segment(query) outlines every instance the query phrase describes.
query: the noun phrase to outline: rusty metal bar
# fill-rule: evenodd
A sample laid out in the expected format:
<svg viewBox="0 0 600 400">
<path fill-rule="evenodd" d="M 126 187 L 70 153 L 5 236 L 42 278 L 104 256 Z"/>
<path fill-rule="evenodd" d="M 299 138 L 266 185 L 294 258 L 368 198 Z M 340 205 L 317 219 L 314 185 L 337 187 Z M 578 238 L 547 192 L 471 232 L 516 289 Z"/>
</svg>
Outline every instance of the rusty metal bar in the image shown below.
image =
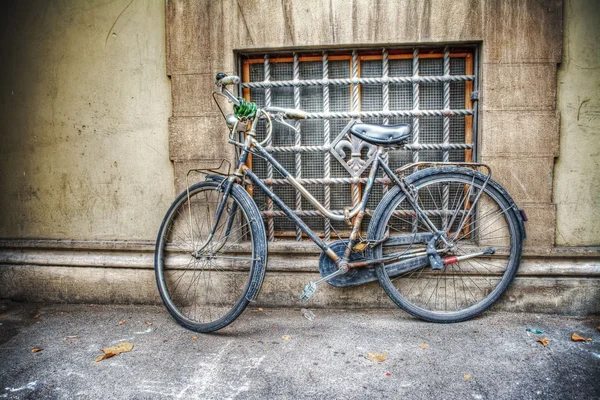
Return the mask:
<svg viewBox="0 0 600 400">
<path fill-rule="evenodd" d="M 297 52 L 294 52 L 293 57 L 293 77 L 295 83 L 300 80 L 300 74 L 299 57 Z M 295 159 L 296 179 L 301 179 L 302 171 L 301 153 L 295 153 Z M 299 120 L 295 120 L 295 146 L 301 146 L 301 124 Z M 294 86 L 294 106 L 296 109 L 300 109 L 300 86 Z M 295 203 L 296 211 L 300 211 L 302 207 L 302 196 L 300 191 L 296 190 L 296 194 Z M 302 230 L 296 225 L 296 241 L 302 241 Z"/>
<path fill-rule="evenodd" d="M 457 82 L 471 81 L 475 79 L 475 75 L 452 75 L 448 77 L 440 76 L 419 76 L 407 77 L 369 78 L 361 78 L 355 77 L 348 79 L 343 78 L 335 79 L 314 79 L 283 81 L 257 82 L 249 82 L 241 83 L 242 88 L 288 87 L 312 86 L 335 85 L 375 85 L 399 83 L 422 83 Z"/>
<path fill-rule="evenodd" d="M 269 83 L 270 79 L 270 64 L 269 55 L 265 53 L 264 60 L 264 81 Z M 274 241 L 274 222 L 273 218 L 269 218 L 267 222 L 267 233 L 269 241 Z M 266 86 L 265 91 L 265 106 L 270 108 L 271 104 L 271 88 Z M 273 166 L 269 163 L 267 163 L 267 179 L 273 179 Z M 267 207 L 269 211 L 273 211 L 273 200 L 267 197 Z M 266 146 L 271 146 L 272 142 L 272 137 L 269 135 L 266 142 Z M 272 186 L 268 188 L 272 191 Z"/>
<path fill-rule="evenodd" d="M 473 144 L 461 143 L 453 143 L 443 144 L 432 143 L 428 144 L 408 144 L 401 147 L 408 150 L 461 150 L 473 148 Z M 292 146 L 270 147 L 265 147 L 266 151 L 271 153 L 280 152 L 326 152 L 331 150 L 331 145 L 325 145 L 323 146 Z"/>
<path fill-rule="evenodd" d="M 331 157 L 329 152 L 330 136 L 330 121 L 326 118 L 323 122 L 324 125 L 323 130 L 323 147 L 328 149 L 324 157 L 324 179 L 328 179 L 330 176 L 330 159 Z M 326 84 L 323 88 L 323 112 L 329 112 L 329 104 L 330 100 L 329 95 L 329 86 Z M 322 57 L 323 79 L 326 80 L 329 76 L 329 71 L 328 54 L 325 50 Z M 324 206 L 329 210 L 331 206 L 331 189 L 329 185 L 325 183 L 324 190 Z M 331 221 L 328 219 L 324 219 L 324 239 L 329 242 L 331 235 Z"/>
</svg>

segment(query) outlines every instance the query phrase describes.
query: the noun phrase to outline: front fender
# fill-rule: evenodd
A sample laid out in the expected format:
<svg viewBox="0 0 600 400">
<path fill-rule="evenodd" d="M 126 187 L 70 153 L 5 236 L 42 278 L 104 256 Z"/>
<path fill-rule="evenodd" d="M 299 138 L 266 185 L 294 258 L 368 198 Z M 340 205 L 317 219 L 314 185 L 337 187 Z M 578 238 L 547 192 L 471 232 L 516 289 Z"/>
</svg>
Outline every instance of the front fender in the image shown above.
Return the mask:
<svg viewBox="0 0 600 400">
<path fill-rule="evenodd" d="M 247 301 L 254 301 L 260 292 L 266 271 L 268 252 L 265 229 L 260 215 L 260 211 L 252 198 L 242 186 L 234 183 L 232 189 L 239 198 L 242 206 L 249 210 L 248 213 L 258 216 L 259 220 L 256 222 L 257 226 L 255 227 L 254 231 L 257 236 L 255 241 L 256 249 L 255 247 L 256 255 L 261 259 L 253 263 L 253 270 L 251 274 L 250 287 L 246 296 Z M 205 179 L 221 183 L 222 181 L 225 186 L 229 184 L 226 177 L 220 175 L 208 174 Z"/>
</svg>

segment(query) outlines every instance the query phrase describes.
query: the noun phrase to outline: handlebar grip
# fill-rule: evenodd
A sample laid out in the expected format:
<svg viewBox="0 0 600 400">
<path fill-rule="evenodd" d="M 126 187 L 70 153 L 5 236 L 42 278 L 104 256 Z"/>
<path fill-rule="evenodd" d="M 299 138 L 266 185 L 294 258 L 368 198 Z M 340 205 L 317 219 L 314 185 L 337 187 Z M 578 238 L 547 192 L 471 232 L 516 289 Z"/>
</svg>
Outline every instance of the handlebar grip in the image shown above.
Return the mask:
<svg viewBox="0 0 600 400">
<path fill-rule="evenodd" d="M 305 119 L 309 116 L 308 115 L 307 113 L 301 110 L 297 109 L 286 109 L 285 112 L 285 116 L 286 118 L 295 119 Z"/>
<path fill-rule="evenodd" d="M 217 82 L 216 83 L 217 86 L 227 86 L 233 84 L 237 84 L 240 82 L 240 78 L 237 76 L 231 75 L 233 76 L 227 76 L 227 75 L 223 73 L 219 73 L 216 77 Z"/>
</svg>

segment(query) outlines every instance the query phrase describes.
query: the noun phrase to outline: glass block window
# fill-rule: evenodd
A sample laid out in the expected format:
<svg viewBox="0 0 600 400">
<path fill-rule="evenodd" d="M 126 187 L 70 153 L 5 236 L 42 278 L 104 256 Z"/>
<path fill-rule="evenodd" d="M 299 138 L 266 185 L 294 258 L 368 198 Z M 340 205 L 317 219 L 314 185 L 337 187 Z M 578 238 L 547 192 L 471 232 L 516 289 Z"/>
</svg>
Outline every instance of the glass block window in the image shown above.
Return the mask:
<svg viewBox="0 0 600 400">
<path fill-rule="evenodd" d="M 470 98 L 474 82 L 474 47 L 447 47 L 389 48 L 364 50 L 245 54 L 240 54 L 243 97 L 262 106 L 299 108 L 309 113 L 309 119 L 301 121 L 286 121 L 296 127 L 296 131 L 275 123 L 272 139 L 265 148 L 324 205 L 337 213 L 344 213 L 344 208 L 353 206 L 358 199 L 369 169 L 359 179 L 352 179 L 347 170 L 330 152 L 330 145 L 353 117 L 367 123 L 390 124 L 406 123 L 412 125 L 412 136 L 406 146 L 389 150 L 386 161 L 393 170 L 412 162 L 469 161 L 473 160 L 473 105 Z M 262 159 L 255 157 L 251 160 L 253 171 L 270 185 L 274 192 L 314 230 L 327 240 L 348 236 L 350 228 L 344 222 L 330 221 L 322 215 Z M 250 192 L 263 212 L 270 240 L 289 237 L 301 240 L 303 234 L 272 203 L 258 187 L 248 187 Z M 368 216 L 388 188 L 379 179 L 372 192 L 367 211 Z M 258 130 L 258 141 L 265 140 L 266 130 L 263 121 Z M 362 224 L 365 230 L 370 220 L 367 216 Z M 362 148 L 362 158 L 367 159 L 367 149 Z"/>
</svg>

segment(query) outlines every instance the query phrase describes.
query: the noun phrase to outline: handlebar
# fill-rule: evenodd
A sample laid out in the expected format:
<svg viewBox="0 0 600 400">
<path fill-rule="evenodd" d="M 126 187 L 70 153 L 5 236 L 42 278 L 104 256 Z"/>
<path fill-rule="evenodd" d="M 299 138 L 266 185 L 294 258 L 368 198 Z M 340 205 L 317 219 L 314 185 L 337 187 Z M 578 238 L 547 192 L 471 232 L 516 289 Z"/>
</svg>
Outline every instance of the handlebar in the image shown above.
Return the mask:
<svg viewBox="0 0 600 400">
<path fill-rule="evenodd" d="M 230 101 L 236 105 L 240 106 L 240 100 L 231 93 L 227 88 L 228 85 L 237 84 L 240 82 L 240 77 L 234 75 L 228 76 L 224 73 L 217 73 L 215 85 L 219 88 L 221 93 L 225 95 Z M 270 113 L 283 114 L 283 117 L 289 119 L 306 119 L 309 115 L 302 110 L 276 107 L 265 107 L 261 110 Z"/>
<path fill-rule="evenodd" d="M 309 116 L 308 115 L 305 111 L 298 109 L 294 109 L 274 107 L 264 107 L 263 110 L 269 112 L 278 113 L 283 114 L 284 117 L 290 119 L 305 119 Z"/>
<path fill-rule="evenodd" d="M 237 76 L 231 75 L 233 76 L 227 76 L 227 75 L 223 73 L 219 73 L 216 77 L 216 85 L 220 87 L 221 86 L 227 86 L 233 84 L 237 84 L 240 82 L 240 78 Z"/>
</svg>

